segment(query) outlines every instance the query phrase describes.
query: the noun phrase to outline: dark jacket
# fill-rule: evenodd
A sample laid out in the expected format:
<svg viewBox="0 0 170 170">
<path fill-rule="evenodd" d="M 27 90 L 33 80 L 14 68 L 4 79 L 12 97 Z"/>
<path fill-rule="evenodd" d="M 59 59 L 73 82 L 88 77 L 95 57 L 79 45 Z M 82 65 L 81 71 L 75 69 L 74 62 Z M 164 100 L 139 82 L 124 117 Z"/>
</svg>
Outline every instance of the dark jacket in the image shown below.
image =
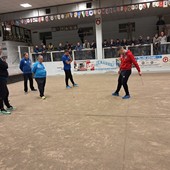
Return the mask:
<svg viewBox="0 0 170 170">
<path fill-rule="evenodd" d="M 6 80 L 7 79 L 9 74 L 8 73 L 8 64 L 0 58 L 0 82 L 2 80 Z"/>
<path fill-rule="evenodd" d="M 32 73 L 32 64 L 30 59 L 27 59 L 23 58 L 20 62 L 20 68 L 23 73 L 24 74 L 28 74 Z"/>
</svg>

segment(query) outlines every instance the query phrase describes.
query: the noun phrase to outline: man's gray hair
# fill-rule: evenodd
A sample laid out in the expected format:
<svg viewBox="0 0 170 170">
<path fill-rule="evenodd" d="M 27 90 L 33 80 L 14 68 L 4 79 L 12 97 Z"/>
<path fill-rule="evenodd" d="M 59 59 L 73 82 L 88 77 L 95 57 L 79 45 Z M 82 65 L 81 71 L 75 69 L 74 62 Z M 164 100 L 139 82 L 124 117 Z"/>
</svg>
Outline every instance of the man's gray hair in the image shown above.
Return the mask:
<svg viewBox="0 0 170 170">
<path fill-rule="evenodd" d="M 27 53 L 28 55 L 28 52 L 24 52 L 24 57 Z"/>
<path fill-rule="evenodd" d="M 44 56 L 40 55 L 39 54 L 38 59 L 43 58 L 43 57 Z"/>
</svg>

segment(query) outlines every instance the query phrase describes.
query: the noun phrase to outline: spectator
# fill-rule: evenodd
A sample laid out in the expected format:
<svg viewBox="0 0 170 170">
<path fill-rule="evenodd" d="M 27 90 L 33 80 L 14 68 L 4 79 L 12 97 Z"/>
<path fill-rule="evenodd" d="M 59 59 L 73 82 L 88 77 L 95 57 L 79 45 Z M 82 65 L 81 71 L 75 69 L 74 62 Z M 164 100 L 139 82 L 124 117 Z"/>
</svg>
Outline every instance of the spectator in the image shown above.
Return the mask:
<svg viewBox="0 0 170 170">
<path fill-rule="evenodd" d="M 134 36 L 131 41 L 131 44 L 132 46 L 137 45 L 137 42 Z"/>
<path fill-rule="evenodd" d="M 164 32 L 161 32 L 160 35 L 159 39 L 160 41 L 160 50 L 161 54 L 166 54 L 166 49 L 167 37 Z"/>
<path fill-rule="evenodd" d="M 132 45 L 132 40 L 128 39 L 127 42 L 128 47 L 129 46 Z"/>
<path fill-rule="evenodd" d="M 138 43 L 138 45 L 143 45 L 144 44 L 143 37 L 141 36 L 139 36 Z"/>
<path fill-rule="evenodd" d="M 80 39 L 83 45 L 84 41 L 84 32 L 82 28 L 79 28 L 78 33 Z"/>
<path fill-rule="evenodd" d="M 56 50 L 61 51 L 65 50 L 64 49 L 63 45 L 61 44 L 63 43 L 59 43 L 58 49 Z"/>
<path fill-rule="evenodd" d="M 170 35 L 168 35 L 167 38 L 167 42 L 170 42 Z"/>
<path fill-rule="evenodd" d="M 110 47 L 114 47 L 115 45 L 115 43 L 113 39 L 111 39 L 110 42 Z"/>
<path fill-rule="evenodd" d="M 83 45 L 83 48 L 86 49 L 90 48 L 90 44 L 86 39 Z"/>
<path fill-rule="evenodd" d="M 94 49 L 96 49 L 96 42 L 93 40 L 91 44 L 91 48 Z"/>
<path fill-rule="evenodd" d="M 153 37 L 153 42 L 154 54 L 157 55 L 159 54 L 159 52 L 160 40 L 158 34 L 155 34 L 154 39 Z"/>
<path fill-rule="evenodd" d="M 64 49 L 68 49 L 67 50 L 71 48 L 71 46 L 67 41 L 64 48 Z"/>
<path fill-rule="evenodd" d="M 34 53 L 37 53 L 37 55 L 40 51 L 39 47 L 36 45 L 34 49 Z"/>
<path fill-rule="evenodd" d="M 54 47 L 52 43 L 49 43 L 48 47 L 48 51 L 53 51 L 54 49 Z"/>
<path fill-rule="evenodd" d="M 152 41 L 148 35 L 145 42 L 145 44 L 151 44 L 152 42 Z"/>
<path fill-rule="evenodd" d="M 128 45 L 127 42 L 128 41 L 124 38 L 121 43 L 121 47 L 122 45 L 123 47 Z"/>
<path fill-rule="evenodd" d="M 119 39 L 117 39 L 115 45 L 116 46 L 118 47 L 121 46 L 121 43 Z"/>
<path fill-rule="evenodd" d="M 44 44 L 41 50 L 42 53 L 46 53 L 47 51 L 47 49 L 45 45 Z"/>
<path fill-rule="evenodd" d="M 82 46 L 81 46 L 80 42 L 78 42 L 76 47 L 75 48 L 76 51 L 81 51 L 82 50 Z"/>
<path fill-rule="evenodd" d="M 109 47 L 109 44 L 107 40 L 105 39 L 102 46 L 104 47 L 102 48 Z"/>
</svg>

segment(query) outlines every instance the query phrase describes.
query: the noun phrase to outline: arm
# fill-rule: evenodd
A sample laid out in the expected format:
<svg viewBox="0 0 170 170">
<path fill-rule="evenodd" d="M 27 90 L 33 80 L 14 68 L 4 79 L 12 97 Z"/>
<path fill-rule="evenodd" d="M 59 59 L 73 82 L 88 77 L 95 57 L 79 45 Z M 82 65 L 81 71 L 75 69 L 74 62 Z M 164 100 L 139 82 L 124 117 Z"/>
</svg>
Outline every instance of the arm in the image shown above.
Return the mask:
<svg viewBox="0 0 170 170">
<path fill-rule="evenodd" d="M 0 60 L 0 67 L 3 69 L 8 69 L 8 64 L 4 61 L 1 59 Z"/>
<path fill-rule="evenodd" d="M 20 63 L 20 67 L 19 67 L 22 72 L 23 70 L 23 61 L 21 59 Z"/>
<path fill-rule="evenodd" d="M 71 56 L 69 54 L 70 61 L 67 61 L 66 59 L 65 63 L 67 64 L 71 64 L 73 60 Z"/>
<path fill-rule="evenodd" d="M 142 75 L 140 68 L 133 54 L 130 55 L 132 63 L 134 64 L 140 76 Z"/>
<path fill-rule="evenodd" d="M 34 64 L 32 70 L 33 73 L 35 74 L 37 66 L 37 64 Z"/>
</svg>

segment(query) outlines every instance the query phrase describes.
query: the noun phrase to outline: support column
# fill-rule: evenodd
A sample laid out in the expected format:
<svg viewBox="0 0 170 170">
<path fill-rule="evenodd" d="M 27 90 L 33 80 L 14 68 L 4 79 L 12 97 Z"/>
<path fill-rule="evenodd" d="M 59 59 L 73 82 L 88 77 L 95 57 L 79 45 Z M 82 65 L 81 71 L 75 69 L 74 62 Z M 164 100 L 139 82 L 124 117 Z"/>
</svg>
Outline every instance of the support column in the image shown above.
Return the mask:
<svg viewBox="0 0 170 170">
<path fill-rule="evenodd" d="M 96 50 L 97 54 L 96 55 L 96 59 L 103 59 L 103 51 L 102 44 L 103 40 L 102 33 L 102 20 L 101 15 L 97 16 L 96 17 L 95 23 L 96 33 L 96 48 L 97 46 Z"/>
</svg>

